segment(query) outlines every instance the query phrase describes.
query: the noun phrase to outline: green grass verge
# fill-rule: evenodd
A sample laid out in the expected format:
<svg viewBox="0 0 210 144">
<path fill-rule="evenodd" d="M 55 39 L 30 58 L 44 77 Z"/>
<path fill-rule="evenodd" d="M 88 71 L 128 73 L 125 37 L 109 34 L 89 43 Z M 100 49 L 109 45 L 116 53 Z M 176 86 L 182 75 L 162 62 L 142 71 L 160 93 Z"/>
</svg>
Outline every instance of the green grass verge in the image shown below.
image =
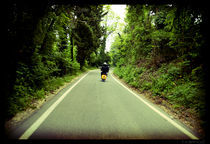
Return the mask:
<svg viewBox="0 0 210 144">
<path fill-rule="evenodd" d="M 15 87 L 16 92 L 13 97 L 9 97 L 8 100 L 8 105 L 7 109 L 6 118 L 7 120 L 11 118 L 19 112 L 23 111 L 32 106 L 31 105 L 31 104 L 34 100 L 43 99 L 45 98 L 47 94 L 51 93 L 66 83 L 73 81 L 71 80 L 83 73 L 89 70 L 96 69 L 92 67 L 87 67 L 89 68 L 83 68 L 82 70 L 78 70 L 78 71 L 71 74 L 68 74 L 62 77 L 53 77 L 49 79 L 44 81 L 44 87 L 40 89 L 37 89 L 35 90 L 28 86 L 23 84 L 24 85 L 15 85 L 14 89 Z"/>
</svg>

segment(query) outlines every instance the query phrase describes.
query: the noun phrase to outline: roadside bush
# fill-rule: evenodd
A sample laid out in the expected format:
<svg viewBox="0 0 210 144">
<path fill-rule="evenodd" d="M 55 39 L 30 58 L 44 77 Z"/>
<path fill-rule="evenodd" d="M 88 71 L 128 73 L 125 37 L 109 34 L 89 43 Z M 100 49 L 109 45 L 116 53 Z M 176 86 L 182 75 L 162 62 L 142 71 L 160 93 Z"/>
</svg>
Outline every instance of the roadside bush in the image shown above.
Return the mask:
<svg viewBox="0 0 210 144">
<path fill-rule="evenodd" d="M 124 80 L 128 83 L 133 82 L 135 77 L 134 75 L 135 71 L 135 70 L 131 65 L 127 65 L 129 66 L 123 68 L 123 74 Z"/>
<path fill-rule="evenodd" d="M 80 64 L 76 61 L 72 61 L 71 64 L 71 68 L 73 73 L 75 73 L 80 70 Z"/>
<path fill-rule="evenodd" d="M 172 79 L 177 78 L 181 73 L 181 68 L 177 67 L 173 65 L 168 67 L 170 68 L 167 70 L 167 71 L 169 75 Z"/>
<path fill-rule="evenodd" d="M 45 97 L 45 90 L 43 88 L 40 90 L 35 91 L 34 95 L 33 93 L 35 99 L 41 99 Z"/>
<path fill-rule="evenodd" d="M 141 90 L 150 90 L 152 87 L 152 83 L 150 82 L 144 81 L 146 82 L 143 82 L 141 86 Z"/>
<path fill-rule="evenodd" d="M 31 79 L 33 80 L 31 84 L 30 85 L 34 87 L 32 88 L 39 89 L 40 89 L 46 86 L 46 85 L 45 81 L 50 78 L 50 73 L 47 67 L 41 62 L 37 64 L 38 65 L 33 66 Z"/>
<path fill-rule="evenodd" d="M 135 81 L 129 83 L 130 85 L 136 88 L 140 87 L 139 86 L 139 82 L 137 80 L 133 80 Z"/>
<path fill-rule="evenodd" d="M 14 87 L 14 92 L 12 96 L 8 98 L 8 116 L 12 116 L 18 112 L 23 110 L 27 108 L 29 105 L 29 103 L 32 98 L 32 94 L 33 92 L 31 88 L 23 85 L 17 85 L 17 83 Z"/>
<path fill-rule="evenodd" d="M 115 73 L 113 74 L 117 74 L 116 75 L 120 77 L 118 78 L 123 78 L 123 73 L 121 71 L 122 68 L 116 67 L 113 72 Z"/>
<path fill-rule="evenodd" d="M 189 62 L 185 62 L 181 62 L 177 64 L 173 63 L 167 64 L 162 64 L 162 65 L 158 70 L 154 71 L 152 71 L 152 73 L 144 67 L 140 67 L 138 68 L 134 66 L 129 65 L 127 66 L 122 66 L 121 68 L 117 67 L 114 69 L 114 73 L 125 80 L 127 83 L 136 88 L 138 88 L 142 91 L 147 90 L 151 91 L 154 96 L 158 96 L 163 97 L 173 104 L 175 108 L 176 107 L 184 106 L 186 108 L 191 108 L 196 110 L 202 115 L 206 114 L 205 113 L 205 92 L 203 86 L 204 88 L 202 81 L 200 77 L 202 77 L 202 67 L 200 66 L 195 68 L 191 71 L 192 72 L 188 74 L 187 75 L 183 69 L 184 67 L 188 66 Z"/>
<path fill-rule="evenodd" d="M 115 74 L 119 76 L 119 78 L 123 78 L 127 83 L 136 88 L 140 87 L 139 86 L 139 80 L 140 74 L 146 69 L 141 68 L 137 68 L 131 65 L 127 65 L 129 66 L 124 67 L 126 66 L 122 66 L 121 68 L 117 67 L 114 69 L 114 74 Z"/>
<path fill-rule="evenodd" d="M 153 78 L 152 82 L 152 86 L 151 90 L 154 95 L 160 95 L 164 94 L 165 95 L 168 91 L 168 90 L 172 88 L 174 84 L 173 81 L 173 80 L 169 74 L 163 74 L 161 75 L 157 78 Z"/>
<path fill-rule="evenodd" d="M 204 79 L 204 75 L 202 71 L 203 71 L 202 67 L 201 66 L 197 66 L 199 67 L 194 68 L 191 73 L 191 77 L 190 78 L 195 81 L 203 81 Z"/>
<path fill-rule="evenodd" d="M 141 74 L 147 70 L 145 67 L 140 67 L 139 69 L 138 67 L 136 73 L 139 74 Z"/>
<path fill-rule="evenodd" d="M 177 86 L 172 89 L 170 93 L 167 97 L 172 103 L 180 103 L 178 104 L 183 105 L 187 108 L 193 108 L 197 110 L 199 110 L 203 109 L 204 105 L 204 90 L 200 89 L 197 83 L 192 82 L 188 82 Z"/>
</svg>

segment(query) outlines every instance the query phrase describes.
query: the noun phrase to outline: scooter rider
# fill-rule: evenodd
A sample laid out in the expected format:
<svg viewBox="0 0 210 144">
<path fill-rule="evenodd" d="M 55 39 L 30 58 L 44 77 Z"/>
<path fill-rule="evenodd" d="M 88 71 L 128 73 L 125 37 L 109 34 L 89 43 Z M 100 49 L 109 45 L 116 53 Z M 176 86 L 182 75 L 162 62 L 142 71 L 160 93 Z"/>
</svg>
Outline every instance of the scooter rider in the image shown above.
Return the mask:
<svg viewBox="0 0 210 144">
<path fill-rule="evenodd" d="M 107 63 L 105 62 L 104 62 L 101 68 L 101 77 L 102 75 L 102 74 L 106 74 L 106 76 L 109 71 L 109 67 Z"/>
</svg>

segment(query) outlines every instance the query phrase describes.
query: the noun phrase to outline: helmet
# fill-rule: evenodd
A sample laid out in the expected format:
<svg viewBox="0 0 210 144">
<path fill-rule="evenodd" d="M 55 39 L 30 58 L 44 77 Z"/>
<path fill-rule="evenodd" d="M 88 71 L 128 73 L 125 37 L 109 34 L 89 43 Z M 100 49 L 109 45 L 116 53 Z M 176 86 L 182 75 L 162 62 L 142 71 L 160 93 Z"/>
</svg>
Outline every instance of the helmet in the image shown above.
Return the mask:
<svg viewBox="0 0 210 144">
<path fill-rule="evenodd" d="M 107 66 L 109 65 L 105 62 L 104 61 L 103 66 Z"/>
</svg>

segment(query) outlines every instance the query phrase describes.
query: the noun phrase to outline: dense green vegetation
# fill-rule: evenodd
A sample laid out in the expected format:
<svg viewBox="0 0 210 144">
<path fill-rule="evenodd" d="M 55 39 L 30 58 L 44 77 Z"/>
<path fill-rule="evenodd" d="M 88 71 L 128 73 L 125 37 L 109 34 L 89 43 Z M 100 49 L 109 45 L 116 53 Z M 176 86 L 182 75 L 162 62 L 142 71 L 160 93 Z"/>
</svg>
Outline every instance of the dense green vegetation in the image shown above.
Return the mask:
<svg viewBox="0 0 210 144">
<path fill-rule="evenodd" d="M 47 1 L 45 2 L 26 2 L 22 3 L 17 1 L 9 3 L 8 26 L 8 42 L 10 57 L 8 57 L 9 66 L 6 73 L 6 80 L 7 84 L 5 89 L 6 91 L 6 117 L 8 118 L 15 115 L 18 112 L 27 108 L 34 99 L 43 98 L 46 93 L 52 91 L 66 81 L 65 79 L 84 71 L 89 67 L 94 67 L 99 65 L 105 61 L 101 59 L 101 55 L 106 55 L 104 51 L 101 51 L 104 42 L 101 38 L 106 32 L 106 26 L 101 26 L 100 23 L 108 12 L 109 11 L 103 9 L 103 5 L 71 5 L 53 4 Z"/>
<path fill-rule="evenodd" d="M 191 5 L 167 5 L 169 4 L 161 5 L 149 5 L 145 4 L 143 5 L 131 5 L 127 6 L 126 25 L 122 33 L 115 37 L 115 41 L 111 47 L 111 52 L 113 65 L 116 66 L 114 73 L 127 82 L 127 83 L 143 92 L 146 91 L 152 93 L 151 97 L 160 97 L 170 102 L 176 108 L 184 107 L 186 109 L 192 109 L 201 115 L 199 116 L 203 119 L 205 112 L 205 84 L 204 78 L 205 74 L 204 55 L 206 44 L 203 26 L 206 22 L 205 11 L 202 10 Z"/>
<path fill-rule="evenodd" d="M 48 2 L 20 2 L 16 1 L 9 3 L 8 20 L 8 25 L 7 29 L 8 33 L 8 57 L 4 60 L 9 64 L 6 69 L 4 78 L 6 84 L 4 89 L 5 95 L 6 118 L 10 118 L 18 112 L 26 109 L 36 99 L 44 98 L 45 94 L 55 90 L 65 82 L 70 82 L 72 78 L 86 70 L 90 67 L 99 67 L 104 61 L 111 62 L 115 66 L 114 73 L 124 80 L 129 84 L 143 92 L 146 91 L 152 93 L 151 97 L 159 97 L 164 99 L 173 104 L 173 108 L 179 108 L 192 109 L 203 119 L 206 113 L 205 102 L 206 87 L 205 78 L 206 67 L 205 62 L 207 42 L 206 37 L 207 11 L 196 5 L 180 5 L 174 4 L 156 5 L 144 4 L 127 6 L 126 24 L 123 30 L 118 33 L 109 53 L 105 53 L 106 43 L 108 36 L 116 30 L 117 21 L 112 25 L 108 25 L 108 19 L 119 19 L 112 15 L 107 16 L 110 11 L 110 6 L 98 5 L 81 5 L 59 4 Z"/>
</svg>

